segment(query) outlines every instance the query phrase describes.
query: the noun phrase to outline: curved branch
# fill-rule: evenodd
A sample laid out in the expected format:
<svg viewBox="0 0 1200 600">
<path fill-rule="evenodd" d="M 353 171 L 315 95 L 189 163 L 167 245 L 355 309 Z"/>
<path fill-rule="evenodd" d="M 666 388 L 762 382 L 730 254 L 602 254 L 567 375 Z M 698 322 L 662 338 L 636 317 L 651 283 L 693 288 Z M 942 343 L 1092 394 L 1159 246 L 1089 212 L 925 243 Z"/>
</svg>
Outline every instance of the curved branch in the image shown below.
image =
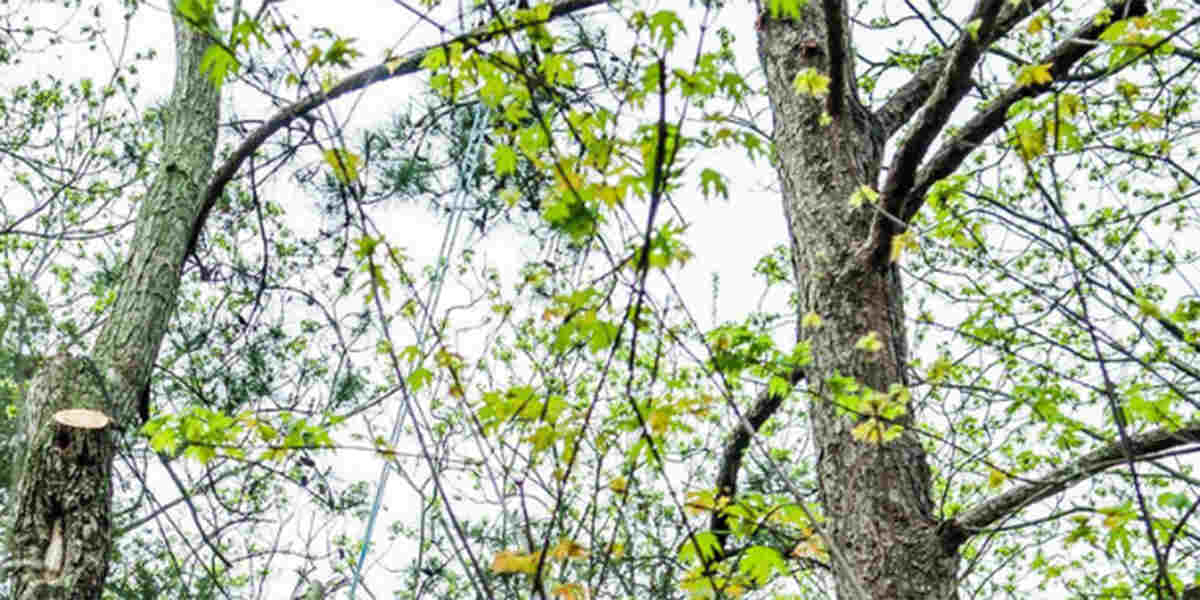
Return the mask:
<svg viewBox="0 0 1200 600">
<path fill-rule="evenodd" d="M 950 524 L 965 539 L 1016 513 L 1025 507 L 1059 493 L 1091 477 L 1112 467 L 1127 464 L 1131 460 L 1142 461 L 1152 459 L 1155 454 L 1177 447 L 1200 443 L 1200 421 L 1178 429 L 1160 429 L 1128 437 L 1128 447 L 1120 440 L 1111 442 L 1069 464 L 1054 471 L 1042 480 L 1021 485 L 991 498 L 963 513 Z"/>
<path fill-rule="evenodd" d="M 1006 0 L 980 0 L 970 18 L 969 23 L 977 23 L 974 33 L 968 32 L 962 36 L 951 50 L 947 64 L 909 136 L 901 145 L 896 153 L 888 170 L 888 176 L 881 194 L 888 213 L 895 215 L 901 214 L 893 206 L 902 201 L 912 187 L 917 169 L 936 138 L 949 120 L 952 113 L 973 85 L 970 74 L 982 56 L 988 40 L 992 38 L 1001 7 Z"/>
<path fill-rule="evenodd" d="M 888 186 L 882 192 L 884 211 L 907 224 L 925 202 L 925 194 L 935 182 L 953 173 L 977 146 L 1002 127 L 1008 119 L 1008 109 L 1017 101 L 1040 94 L 1050 89 L 1051 84 L 1015 85 L 993 100 L 961 128 L 916 175 L 911 172 L 917 165 L 895 160 L 893 168 L 908 168 L 908 173 L 888 173 Z M 1109 24 L 1097 24 L 1095 19 L 1091 18 L 1041 61 L 1050 63 L 1050 75 L 1056 80 L 1066 78 L 1071 68 L 1097 45 L 1096 41 Z M 1146 1 L 1112 0 L 1107 7 L 1124 19 L 1146 13 Z M 897 227 L 890 220 L 881 222 L 887 232 L 895 232 Z M 882 247 L 887 248 L 888 239 L 884 239 Z"/>
<path fill-rule="evenodd" d="M 738 475 L 744 455 L 753 436 L 776 411 L 785 399 L 786 394 L 774 394 L 764 390 L 749 411 L 745 415 L 744 422 L 737 423 L 736 427 L 725 443 L 716 482 L 717 497 L 722 496 L 732 499 L 736 495 Z M 709 526 L 718 540 L 718 547 L 724 551 L 726 541 L 729 534 L 728 518 L 722 510 L 714 509 Z M 802 369 L 793 369 L 789 376 L 789 382 L 792 387 L 805 377 Z"/>
<path fill-rule="evenodd" d="M 480 44 L 510 33 L 513 29 L 489 31 L 485 28 L 478 28 L 444 42 L 417 49 L 375 65 L 348 77 L 327 91 L 306 97 L 281 110 L 250 134 L 215 172 L 206 189 L 202 209 L 190 228 L 186 257 L 192 254 L 209 212 L 242 164 L 272 135 L 307 113 L 337 98 L 382 81 L 418 72 L 422 61 L 429 52 L 458 42 L 474 49 Z M 607 3 L 608 0 L 559 0 L 553 4 L 549 15 L 543 23 L 580 10 Z M 521 28 L 539 23 L 522 23 Z"/>
<path fill-rule="evenodd" d="M 884 128 L 885 136 L 889 138 L 913 116 L 926 102 L 932 94 L 953 55 L 953 51 L 924 64 L 910 80 L 894 92 L 874 114 Z M 994 25 L 988 32 L 978 31 L 980 46 L 985 48 L 1008 33 L 1015 26 L 1035 11 L 1048 4 L 1048 0 L 1027 0 L 1015 4 L 1010 2 L 1004 3 L 1004 7 Z M 954 47 L 962 43 L 961 38 Z"/>
</svg>

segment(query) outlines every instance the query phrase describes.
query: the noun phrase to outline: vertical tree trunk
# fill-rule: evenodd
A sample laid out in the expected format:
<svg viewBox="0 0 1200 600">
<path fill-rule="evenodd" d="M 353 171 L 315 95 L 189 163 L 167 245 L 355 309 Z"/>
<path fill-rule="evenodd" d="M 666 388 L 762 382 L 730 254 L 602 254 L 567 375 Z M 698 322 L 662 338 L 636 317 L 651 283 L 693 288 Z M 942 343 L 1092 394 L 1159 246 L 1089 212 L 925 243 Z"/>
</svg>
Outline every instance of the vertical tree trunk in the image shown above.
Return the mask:
<svg viewBox="0 0 1200 600">
<path fill-rule="evenodd" d="M 192 225 L 200 211 L 204 186 L 210 176 L 217 133 L 219 94 L 199 65 L 210 40 L 175 17 L 177 66 L 174 87 L 168 107 L 161 166 L 139 208 L 137 224 L 118 297 L 90 357 L 72 357 L 59 353 L 35 377 L 25 402 L 24 427 L 27 450 L 15 473 L 16 491 L 9 549 L 13 598 L 100 599 L 111 553 L 111 477 L 116 435 L 133 430 L 140 425 L 150 374 L 174 306 Z M 106 427 L 92 428 L 75 424 L 58 411 L 85 408 L 104 413 L 111 420 Z"/>
<path fill-rule="evenodd" d="M 957 541 L 942 540 L 930 497 L 931 476 L 925 452 L 916 436 L 907 431 L 891 442 L 858 442 L 850 432 L 864 418 L 839 412 L 828 378 L 835 375 L 854 378 L 859 384 L 886 393 L 893 384 L 905 385 L 906 337 L 899 275 L 895 265 L 880 257 L 871 229 L 875 216 L 872 206 L 850 207 L 849 198 L 862 185 L 876 187 L 885 135 L 857 99 L 850 58 L 841 59 L 840 73 L 830 73 L 832 52 L 852 58 L 847 22 L 840 25 L 841 49 L 828 47 L 828 26 L 820 2 L 809 0 L 800 19 L 764 18 L 759 35 L 759 54 L 765 70 L 774 117 L 774 141 L 785 214 L 791 237 L 800 316 L 813 312 L 824 321 L 820 327 L 800 330 L 800 336 L 811 340 L 813 360 L 806 373 L 811 399 L 811 426 L 816 448 L 821 497 L 831 544 L 838 547 L 849 565 L 834 564 L 839 598 L 854 599 L 860 589 L 873 599 L 956 599 Z M 793 84 L 796 75 L 810 68 L 833 77 L 833 88 L 825 99 L 798 93 Z M 884 347 L 876 352 L 855 349 L 856 342 L 873 333 Z M 900 423 L 909 426 L 913 420 L 906 415 Z"/>
</svg>

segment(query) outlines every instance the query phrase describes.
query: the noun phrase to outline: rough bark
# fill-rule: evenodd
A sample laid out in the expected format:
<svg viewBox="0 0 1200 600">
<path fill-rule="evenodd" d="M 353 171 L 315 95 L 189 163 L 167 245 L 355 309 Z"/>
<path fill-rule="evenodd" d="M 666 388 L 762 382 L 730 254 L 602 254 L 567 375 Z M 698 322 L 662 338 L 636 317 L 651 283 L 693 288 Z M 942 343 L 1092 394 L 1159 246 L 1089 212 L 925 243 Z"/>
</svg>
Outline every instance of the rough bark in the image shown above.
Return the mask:
<svg viewBox="0 0 1200 600">
<path fill-rule="evenodd" d="M 874 599 L 947 599 L 956 597 L 957 545 L 943 543 L 930 496 L 931 474 L 923 447 L 910 431 L 887 443 L 858 442 L 850 433 L 859 420 L 838 412 L 827 379 L 834 375 L 848 376 L 880 392 L 905 381 L 906 343 L 900 282 L 894 265 L 875 262 L 870 241 L 874 214 L 868 207 L 851 210 L 847 201 L 860 185 L 876 185 L 885 137 L 882 127 L 858 102 L 849 64 L 831 66 L 826 15 L 816 2 L 809 2 L 800 19 L 765 19 L 759 35 L 759 54 L 764 66 L 773 113 L 777 168 L 782 186 L 784 212 L 791 237 L 800 315 L 814 312 L 825 321 L 819 329 L 801 332 L 812 342 L 813 363 L 806 368 L 821 498 L 830 536 L 847 560 L 849 569 L 834 564 L 839 598 L 857 598 L 859 589 Z M 796 74 L 810 67 L 824 73 L 843 71 L 842 86 L 829 92 L 842 97 L 843 111 L 823 126 L 821 116 L 832 103 L 799 94 L 791 86 Z M 873 332 L 885 348 L 873 353 L 854 349 L 857 340 Z M 831 42 L 849 48 L 848 28 L 843 28 L 844 39 Z"/>
<path fill-rule="evenodd" d="M 42 368 L 28 392 L 23 420 L 26 447 L 15 488 L 13 522 L 10 532 L 9 551 L 15 598 L 99 598 L 106 575 L 111 544 L 111 480 L 114 446 L 109 429 L 83 429 L 61 425 L 53 420 L 54 413 L 67 408 L 87 408 L 103 411 L 106 405 L 101 373 L 89 359 L 57 355 Z"/>
<path fill-rule="evenodd" d="M 36 375 L 25 403 L 25 436 L 29 447 L 16 473 L 17 489 L 9 549 L 14 598 L 100 599 L 111 553 L 111 477 L 116 435 L 136 428 L 142 421 L 150 373 L 176 302 L 176 294 L 192 226 L 202 208 L 202 193 L 212 168 L 218 120 L 218 93 L 199 66 L 210 40 L 177 18 L 175 23 L 177 58 L 176 76 L 168 111 L 161 167 L 139 209 L 137 225 L 119 295 L 90 357 L 56 356 Z M 113 422 L 105 429 L 84 429 L 55 423 L 53 414 L 65 408 L 91 408 L 107 414 Z"/>
<path fill-rule="evenodd" d="M 958 547 L 973 533 L 1116 463 L 1112 448 L 1102 449 L 1071 466 L 1075 474 L 1054 473 L 1046 480 L 1012 490 L 952 521 L 938 521 L 930 496 L 931 475 L 925 451 L 910 430 L 885 443 L 855 441 L 850 431 L 863 419 L 838 410 L 828 378 L 847 377 L 882 393 L 894 384 L 904 385 L 907 350 L 900 273 L 889 260 L 891 236 L 915 215 L 931 182 L 950 173 L 974 146 L 997 129 L 1009 104 L 1009 94 L 966 125 L 969 145 L 954 139 L 922 169 L 917 168 L 969 86 L 969 73 L 990 43 L 1004 35 L 1038 3 L 1013 4 L 980 0 L 971 16 L 980 22 L 979 39 L 961 38 L 945 56 L 929 64 L 873 116 L 859 104 L 855 91 L 849 28 L 836 26 L 844 19 L 842 2 L 826 0 L 819 6 L 810 1 L 799 19 L 763 19 L 758 43 L 774 117 L 774 140 L 785 215 L 791 239 L 800 316 L 814 311 L 825 322 L 819 330 L 798 332 L 812 343 L 813 364 L 806 368 L 819 483 L 830 543 L 847 559 L 833 564 L 839 598 L 957 599 Z M 898 149 L 882 199 L 885 212 L 849 207 L 848 200 L 859 187 L 877 185 L 884 142 L 923 107 L 913 133 Z M 1045 58 L 1058 81 L 1090 50 L 1103 27 L 1090 21 Z M 792 84 L 796 74 L 810 67 L 831 76 L 830 98 L 817 99 L 797 93 Z M 1191 428 L 1148 434 L 1133 458 L 1148 456 L 1165 445 L 1187 444 L 1195 438 Z M 1145 13 L 1142 1 L 1115 0 L 1108 6 L 1118 18 Z M 857 340 L 873 333 L 883 344 L 882 352 L 855 350 Z M 1010 93 L 1015 98 L 1041 94 L 1049 86 L 1026 86 Z M 907 428 L 913 421 L 908 413 L 898 421 Z"/>
</svg>

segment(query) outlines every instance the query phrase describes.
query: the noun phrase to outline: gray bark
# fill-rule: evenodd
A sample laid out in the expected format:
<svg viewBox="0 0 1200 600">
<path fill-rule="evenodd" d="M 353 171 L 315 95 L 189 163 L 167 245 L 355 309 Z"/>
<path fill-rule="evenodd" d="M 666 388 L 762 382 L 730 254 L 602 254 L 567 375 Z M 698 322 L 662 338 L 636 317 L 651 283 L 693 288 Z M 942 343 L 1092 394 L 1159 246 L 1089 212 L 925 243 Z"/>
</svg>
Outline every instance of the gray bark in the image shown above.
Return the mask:
<svg viewBox="0 0 1200 600">
<path fill-rule="evenodd" d="M 840 413 L 829 385 L 830 376 L 852 377 L 862 385 L 884 393 L 894 384 L 906 385 L 907 338 L 903 316 L 903 291 L 897 267 L 888 260 L 891 240 L 915 215 L 931 182 L 951 173 L 974 146 L 1000 127 L 1010 101 L 1044 92 L 1036 86 L 1019 87 L 979 114 L 920 171 L 919 165 L 969 86 L 969 74 L 988 44 L 1002 37 L 1037 4 L 979 0 L 972 15 L 981 23 L 977 38 L 960 38 L 951 51 L 924 68 L 873 115 L 857 99 L 851 60 L 854 55 L 842 1 L 808 2 L 799 20 L 763 18 L 759 38 L 759 55 L 764 66 L 774 118 L 774 141 L 785 216 L 791 239 L 800 316 L 813 311 L 825 321 L 820 329 L 797 332 L 812 343 L 813 363 L 806 368 L 820 492 L 831 544 L 844 559 L 832 564 L 839 597 L 883 599 L 957 599 L 958 547 L 972 534 L 1014 512 L 1115 464 L 1109 447 L 1070 466 L 1078 476 L 1053 475 L 1045 481 L 1021 487 L 983 504 L 958 521 L 938 519 L 930 496 L 931 473 L 926 452 L 908 426 L 914 424 L 911 411 L 896 422 L 907 428 L 897 439 L 882 443 L 856 441 L 850 431 L 864 419 Z M 915 119 L 913 130 L 897 151 L 878 207 L 849 208 L 849 199 L 860 186 L 877 186 L 885 141 L 910 117 Z M 1103 27 L 1091 20 L 1047 57 L 1057 81 L 1090 50 Z M 1194 427 L 1152 433 L 1125 458 L 1134 460 L 1194 439 Z M 831 77 L 830 98 L 818 99 L 796 93 L 791 82 L 808 67 Z M 723 490 L 734 491 L 742 446 L 728 443 L 735 460 L 724 460 Z M 1110 6 L 1117 18 L 1145 13 L 1145 2 L 1113 1 Z M 874 332 L 885 349 L 872 353 L 854 349 L 856 341 Z M 957 143 L 964 134 L 971 144 Z"/>
<path fill-rule="evenodd" d="M 90 357 L 55 356 L 35 377 L 25 401 L 25 426 L 28 449 L 16 473 L 16 494 L 9 544 L 9 568 L 14 598 L 100 599 L 111 553 L 111 477 L 116 435 L 136 429 L 141 424 L 139 404 L 144 405 L 151 371 L 175 305 L 181 270 L 191 233 L 202 206 L 204 187 L 210 176 L 217 133 L 219 94 L 199 65 L 210 42 L 205 34 L 195 31 L 175 17 L 177 60 L 176 77 L 168 109 L 162 165 L 139 209 L 137 225 L 119 295 Z M 111 417 L 110 427 L 96 430 L 70 427 L 53 422 L 53 414 L 63 408 L 92 408 Z"/>
<path fill-rule="evenodd" d="M 831 540 L 846 558 L 850 572 L 834 563 L 839 598 L 857 598 L 859 589 L 875 599 L 956 599 L 957 544 L 943 542 L 930 498 L 931 474 L 924 450 L 915 435 L 907 431 L 897 439 L 882 444 L 856 441 L 850 431 L 860 420 L 839 413 L 826 380 L 834 374 L 851 377 L 877 391 L 887 391 L 891 384 L 905 382 L 906 344 L 902 291 L 895 265 L 877 260 L 872 232 L 875 215 L 870 206 L 851 210 L 847 202 L 860 185 L 876 186 L 885 136 L 882 125 L 859 104 L 848 64 L 830 65 L 825 13 L 816 2 L 809 2 L 800 20 L 765 18 L 759 38 L 759 53 L 764 66 L 773 113 L 777 168 L 782 186 L 784 211 L 791 237 L 800 315 L 813 311 L 825 321 L 819 329 L 801 332 L 811 340 L 813 363 L 806 367 L 820 494 Z M 797 73 L 811 67 L 822 73 L 843 72 L 831 94 L 841 96 L 840 107 L 829 124 L 821 125 L 821 114 L 838 104 L 798 94 L 791 85 Z M 875 354 L 855 349 L 855 342 L 874 331 L 885 348 Z M 850 47 L 847 39 L 832 42 Z"/>
</svg>

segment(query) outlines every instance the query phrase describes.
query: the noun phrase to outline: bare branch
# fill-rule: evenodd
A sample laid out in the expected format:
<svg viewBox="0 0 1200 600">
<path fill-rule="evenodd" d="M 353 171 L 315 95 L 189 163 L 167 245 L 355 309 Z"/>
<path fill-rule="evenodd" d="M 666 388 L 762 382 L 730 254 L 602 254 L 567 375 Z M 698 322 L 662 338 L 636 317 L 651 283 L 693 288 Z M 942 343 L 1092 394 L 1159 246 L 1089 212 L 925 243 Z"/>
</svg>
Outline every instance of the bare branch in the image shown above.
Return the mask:
<svg viewBox="0 0 1200 600">
<path fill-rule="evenodd" d="M 882 193 L 882 200 L 888 213 L 894 215 L 901 214 L 895 208 L 898 203 L 902 209 L 905 196 L 912 187 L 916 171 L 935 139 L 940 133 L 956 107 L 972 86 L 970 73 L 983 54 L 986 40 L 991 39 L 1001 7 L 1006 0 L 980 0 L 969 19 L 968 32 L 962 36 L 951 50 L 948 62 L 916 124 L 893 158 Z"/>
<path fill-rule="evenodd" d="M 1052 88 L 1050 84 L 1015 85 L 993 100 L 980 112 L 967 122 L 957 134 L 950 138 L 927 164 L 914 174 L 916 165 L 896 160 L 882 195 L 886 214 L 896 217 L 903 223 L 908 223 L 922 206 L 928 189 L 937 181 L 953 173 L 969 153 L 1006 122 L 1008 109 L 1019 100 L 1040 94 Z M 1097 23 L 1095 19 L 1089 19 L 1085 25 L 1079 28 L 1040 62 L 1050 64 L 1049 72 L 1055 81 L 1066 77 L 1073 66 L 1097 45 L 1095 41 L 1108 26 Z M 1145 14 L 1147 8 L 1144 0 L 1113 0 L 1107 8 L 1123 18 Z M 891 235 L 899 229 L 901 225 L 881 217 L 879 224 L 885 233 L 879 247 L 885 251 Z M 900 168 L 908 169 L 907 173 L 896 172 Z"/>
<path fill-rule="evenodd" d="M 785 399 L 786 394 L 775 394 L 765 389 L 745 416 L 744 422 L 737 423 L 733 432 L 726 440 L 716 481 L 717 494 L 731 499 L 736 495 L 738 476 L 743 458 L 753 436 L 776 411 Z M 710 527 L 717 538 L 719 547 L 724 552 L 729 530 L 727 515 L 721 510 L 714 510 L 711 518 Z M 802 369 L 794 369 L 789 376 L 789 383 L 793 386 L 805 377 Z"/>
<path fill-rule="evenodd" d="M 950 59 L 954 56 L 952 51 L 924 64 L 911 79 L 892 94 L 874 114 L 885 129 L 885 136 L 889 138 L 913 116 L 926 102 L 933 92 Z M 1027 0 L 1015 4 L 1010 2 L 1006 3 L 994 25 L 985 37 L 982 31 L 978 32 L 981 47 L 985 48 L 1008 33 L 1018 23 L 1048 3 L 1048 0 Z M 962 43 L 961 38 L 954 47 Z"/>
<path fill-rule="evenodd" d="M 1040 481 L 1024 484 L 1000 494 L 964 512 L 949 525 L 964 538 L 982 531 L 1003 519 L 1010 517 L 1025 507 L 1062 492 L 1078 483 L 1112 467 L 1126 464 L 1130 460 L 1142 461 L 1151 459 L 1158 453 L 1183 446 L 1200 443 L 1200 421 L 1178 429 L 1160 429 L 1128 437 L 1128 447 L 1118 439 L 1082 457 L 1073 463 L 1056 470 Z"/>
<path fill-rule="evenodd" d="M 348 77 L 325 92 L 311 95 L 281 110 L 248 136 L 235 151 L 215 172 L 206 190 L 202 209 L 190 229 L 190 236 L 185 257 L 192 254 L 210 210 L 243 163 L 272 135 L 303 115 L 337 98 L 382 81 L 418 72 L 422 61 L 430 51 L 458 43 L 474 49 L 480 44 L 510 33 L 512 30 L 489 31 L 481 27 L 442 43 L 414 50 L 366 69 Z M 552 6 L 547 22 L 559 17 L 588 8 L 607 3 L 607 0 L 560 0 Z M 522 28 L 536 23 L 525 23 Z"/>
</svg>

